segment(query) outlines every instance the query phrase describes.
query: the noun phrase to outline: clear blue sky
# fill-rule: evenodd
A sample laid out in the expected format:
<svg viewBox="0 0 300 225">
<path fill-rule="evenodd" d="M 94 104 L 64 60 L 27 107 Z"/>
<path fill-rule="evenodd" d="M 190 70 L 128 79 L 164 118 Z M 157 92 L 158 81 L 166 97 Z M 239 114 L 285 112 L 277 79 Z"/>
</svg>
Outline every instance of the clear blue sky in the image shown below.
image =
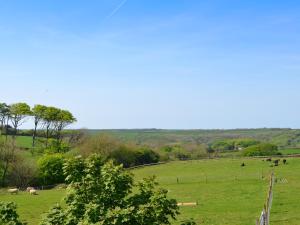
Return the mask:
<svg viewBox="0 0 300 225">
<path fill-rule="evenodd" d="M 10 1 L 0 0 L 0 57 L 1 101 L 9 103 L 24 101 L 32 105 L 38 103 L 70 109 L 79 120 L 75 127 L 100 128 L 202 128 L 300 127 L 300 1 L 255 0 L 251 1 L 209 0 L 93 0 L 85 1 L 35 0 L 20 0 Z"/>
</svg>

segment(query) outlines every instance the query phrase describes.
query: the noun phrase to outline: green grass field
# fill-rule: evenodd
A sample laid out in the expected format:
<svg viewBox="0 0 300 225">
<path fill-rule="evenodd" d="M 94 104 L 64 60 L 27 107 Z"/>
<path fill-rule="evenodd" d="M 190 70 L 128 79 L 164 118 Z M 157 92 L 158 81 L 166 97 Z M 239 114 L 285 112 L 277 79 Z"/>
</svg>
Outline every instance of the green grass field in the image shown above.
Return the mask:
<svg viewBox="0 0 300 225">
<path fill-rule="evenodd" d="M 53 190 L 41 191 L 40 190 L 39 195 L 31 195 L 30 197 L 29 193 L 25 192 L 21 192 L 17 195 L 10 195 L 6 193 L 3 189 L 0 193 L 0 201 L 12 201 L 16 203 L 18 207 L 18 212 L 22 219 L 29 223 L 29 225 L 37 225 L 40 221 L 41 216 L 43 213 L 48 211 L 50 207 L 57 203 L 60 203 L 66 191 L 62 190 Z"/>
<path fill-rule="evenodd" d="M 284 155 L 289 155 L 300 154 L 300 148 L 292 148 L 290 149 L 284 149 L 280 150 L 280 154 L 281 153 Z"/>
<path fill-rule="evenodd" d="M 133 170 L 137 181 L 147 176 L 156 175 L 157 179 L 161 186 L 169 190 L 169 196 L 178 200 L 178 202 L 198 202 L 197 207 L 180 207 L 181 214 L 173 224 L 180 224 L 179 222 L 186 219 L 193 218 L 200 224 L 210 225 L 215 224 L 223 225 L 228 224 L 234 225 L 235 224 L 251 225 L 255 224 L 255 218 L 259 215 L 264 203 L 267 194 L 269 174 L 273 168 L 278 182 L 275 184 L 273 206 L 271 216 L 271 220 L 272 224 L 281 225 L 293 224 L 294 225 L 300 224 L 300 217 L 298 205 L 300 198 L 299 187 L 300 189 L 300 181 L 298 173 L 300 168 L 300 159 L 294 158 L 288 158 L 288 165 L 281 165 L 278 167 L 270 167 L 270 163 L 257 159 L 221 159 L 178 162 L 174 162 L 162 165 L 142 168 Z M 63 190 L 42 191 L 39 196 L 31 196 L 27 193 L 22 193 L 19 195 L 9 195 L 5 192 L 0 193 L 0 201 L 15 201 L 18 205 L 18 210 L 22 218 L 29 222 L 29 225 L 37 225 L 42 213 L 46 211 L 54 204 L 61 201 L 64 194 Z M 245 161 L 246 166 L 242 168 L 240 164 Z"/>
<path fill-rule="evenodd" d="M 32 148 L 32 137 L 30 136 L 17 136 L 16 139 L 16 145 L 21 148 L 25 148 L 28 149 Z M 4 136 L 0 136 L 0 138 L 2 138 L 4 140 L 7 138 L 3 135 Z M 12 138 L 12 136 L 8 136 L 8 140 L 11 140 Z M 38 140 L 36 143 L 37 147 L 39 144 Z"/>
</svg>

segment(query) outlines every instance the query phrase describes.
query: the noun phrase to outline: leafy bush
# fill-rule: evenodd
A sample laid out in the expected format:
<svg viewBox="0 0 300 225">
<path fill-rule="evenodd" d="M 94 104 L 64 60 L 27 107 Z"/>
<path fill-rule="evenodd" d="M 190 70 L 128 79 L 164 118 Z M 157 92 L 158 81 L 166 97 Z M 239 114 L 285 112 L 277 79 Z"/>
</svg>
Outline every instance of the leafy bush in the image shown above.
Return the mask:
<svg viewBox="0 0 300 225">
<path fill-rule="evenodd" d="M 184 160 L 191 159 L 191 153 L 189 152 L 180 145 L 177 144 L 177 145 L 170 146 L 172 145 L 162 147 L 161 150 L 162 151 L 167 155 L 168 155 L 168 158 L 172 160 L 177 160 L 175 159 Z"/>
<path fill-rule="evenodd" d="M 155 163 L 159 162 L 160 156 L 160 155 L 151 149 L 147 148 L 142 148 L 138 150 L 137 150 L 135 154 L 135 164 L 137 165 L 141 165 Z"/>
<path fill-rule="evenodd" d="M 69 151 L 70 150 L 70 146 L 66 143 L 64 142 L 60 142 L 56 140 L 52 139 L 48 141 L 48 146 L 49 147 L 45 148 L 44 152 L 47 153 L 65 153 Z"/>
<path fill-rule="evenodd" d="M 243 150 L 243 155 L 246 156 L 265 156 L 276 155 L 281 154 L 278 151 L 278 147 L 275 145 L 267 143 L 264 143 L 260 144 L 248 147 L 247 148 Z"/>
<path fill-rule="evenodd" d="M 92 154 L 99 154 L 106 158 L 114 151 L 120 147 L 121 145 L 118 140 L 117 140 L 110 136 L 106 135 L 94 135 L 96 136 L 91 136 L 85 139 L 81 145 L 79 147 L 80 153 L 84 156 L 88 156 Z"/>
<path fill-rule="evenodd" d="M 83 156 L 88 156 L 94 154 L 94 153 L 99 154 L 106 160 L 110 159 L 118 164 L 122 164 L 126 168 L 134 166 L 158 162 L 160 157 L 158 153 L 147 147 L 142 147 L 131 144 L 120 143 L 120 142 L 112 137 L 105 135 L 100 135 L 96 136 L 93 136 L 85 140 L 79 148 L 80 152 Z"/>
<path fill-rule="evenodd" d="M 254 139 L 248 138 L 240 138 L 236 139 L 230 139 L 218 141 L 214 142 L 210 147 L 212 151 L 217 151 L 221 152 L 226 151 L 239 150 L 241 147 L 242 149 L 244 148 L 255 145 L 257 145 L 261 142 Z"/>
<path fill-rule="evenodd" d="M 23 223 L 19 221 L 19 217 L 16 211 L 16 206 L 14 203 L 10 202 L 8 203 L 0 202 L 0 224 L 3 225 L 26 225 L 26 223 Z"/>
<path fill-rule="evenodd" d="M 44 217 L 41 222 L 40 225 L 61 225 L 65 224 L 66 218 L 66 217 L 63 211 L 61 206 L 57 205 L 53 207 L 52 207 L 49 211 Z"/>
<path fill-rule="evenodd" d="M 109 158 L 113 160 L 117 164 L 123 164 L 124 167 L 127 168 L 131 167 L 136 165 L 136 152 L 130 148 L 124 145 L 120 146 L 109 154 Z"/>
<path fill-rule="evenodd" d="M 55 225 L 59 224 L 70 225 L 76 224 L 87 225 L 134 225 L 157 225 L 170 224 L 170 218 L 174 219 L 179 212 L 176 200 L 167 198 L 167 190 L 157 188 L 157 184 L 153 178 L 145 179 L 141 182 L 135 185 L 133 181 L 133 175 L 123 169 L 122 166 L 114 166 L 111 162 L 103 163 L 103 159 L 97 155 L 93 155 L 85 159 L 79 157 L 67 161 L 64 167 L 68 189 L 64 208 L 57 206 L 51 209 L 40 225 Z"/>
<path fill-rule="evenodd" d="M 257 145 L 261 142 L 259 141 L 254 139 L 248 138 L 245 138 L 241 139 L 236 139 L 235 142 L 235 146 L 237 147 L 246 148 L 250 146 Z"/>
<path fill-rule="evenodd" d="M 50 185 L 54 184 L 63 183 L 65 179 L 65 177 L 63 173 L 63 165 L 65 161 L 64 156 L 60 154 L 51 154 L 49 155 L 45 155 L 41 158 L 38 161 L 38 166 L 39 178 L 44 185 Z"/>
<path fill-rule="evenodd" d="M 218 141 L 212 144 L 211 147 L 214 151 L 224 151 L 233 150 L 235 149 L 235 145 L 233 140 L 225 140 L 221 141 Z"/>
<path fill-rule="evenodd" d="M 8 184 L 12 186 L 21 187 L 25 187 L 35 182 L 36 180 L 36 165 L 28 162 L 23 159 L 19 157 L 17 157 L 15 162 L 12 166 L 12 167 L 8 176 Z"/>
</svg>

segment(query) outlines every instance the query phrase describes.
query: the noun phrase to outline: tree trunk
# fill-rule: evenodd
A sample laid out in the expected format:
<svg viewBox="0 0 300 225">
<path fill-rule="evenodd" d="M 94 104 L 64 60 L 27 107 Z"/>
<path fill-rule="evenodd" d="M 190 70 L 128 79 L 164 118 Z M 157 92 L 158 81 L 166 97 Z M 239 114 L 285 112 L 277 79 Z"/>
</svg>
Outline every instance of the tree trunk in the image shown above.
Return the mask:
<svg viewBox="0 0 300 225">
<path fill-rule="evenodd" d="M 36 121 L 35 123 L 34 131 L 33 133 L 32 146 L 34 149 L 35 145 L 36 135 L 37 127 L 38 123 Z"/>
<path fill-rule="evenodd" d="M 9 120 L 7 117 L 6 125 L 5 129 L 6 141 L 7 143 L 8 137 L 8 128 Z"/>
<path fill-rule="evenodd" d="M 1 135 L 2 135 L 4 128 L 5 127 L 3 127 L 5 122 L 4 119 L 4 117 L 1 121 Z"/>
<path fill-rule="evenodd" d="M 14 127 L 14 132 L 12 138 L 13 149 L 14 147 L 15 149 L 16 144 L 16 140 L 17 130 L 17 126 L 19 125 L 15 124 Z"/>
<path fill-rule="evenodd" d="M 48 146 L 49 132 L 49 129 L 50 125 L 47 125 L 46 130 L 46 149 Z"/>
<path fill-rule="evenodd" d="M 6 160 L 5 165 L 2 176 L 1 181 L 2 188 L 3 186 L 4 188 L 6 176 L 8 168 L 8 160 L 7 162 Z"/>
</svg>

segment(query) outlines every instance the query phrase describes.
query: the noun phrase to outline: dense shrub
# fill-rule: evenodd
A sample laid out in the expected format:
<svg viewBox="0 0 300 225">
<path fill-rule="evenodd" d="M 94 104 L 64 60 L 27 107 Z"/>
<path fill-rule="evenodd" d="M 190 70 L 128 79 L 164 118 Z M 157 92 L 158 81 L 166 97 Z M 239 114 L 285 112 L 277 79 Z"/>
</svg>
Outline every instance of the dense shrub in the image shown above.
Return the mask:
<svg viewBox="0 0 300 225">
<path fill-rule="evenodd" d="M 28 162 L 25 160 L 19 157 L 18 157 L 16 161 L 12 166 L 12 167 L 8 176 L 8 184 L 11 186 L 21 187 L 25 187 L 36 182 L 36 165 Z"/>
<path fill-rule="evenodd" d="M 192 144 L 184 144 L 183 147 L 190 155 L 191 159 L 198 159 L 203 158 L 208 156 L 208 146 L 204 144 L 194 144 L 190 143 Z"/>
<path fill-rule="evenodd" d="M 0 139 L 0 185 L 3 186 L 7 185 L 8 183 L 7 178 L 9 174 L 12 169 L 12 166 L 17 163 L 17 160 L 16 149 L 13 144 L 9 141 L 6 142 L 2 139 Z"/>
<path fill-rule="evenodd" d="M 137 150 L 135 154 L 135 164 L 138 165 L 148 164 L 155 163 L 159 162 L 160 158 L 159 154 L 152 150 L 153 149 L 146 148 L 142 148 L 138 150 Z"/>
<path fill-rule="evenodd" d="M 115 166 L 110 162 L 104 164 L 102 158 L 97 155 L 93 155 L 85 159 L 79 157 L 67 161 L 64 167 L 64 171 L 67 177 L 68 189 L 64 207 L 55 206 L 44 218 L 41 225 L 55 225 L 59 224 L 70 225 L 78 224 L 87 225 L 134 225 L 157 225 L 170 224 L 170 220 L 175 218 L 178 213 L 178 208 L 176 200 L 167 198 L 167 190 L 159 188 L 153 178 L 144 179 L 142 182 L 134 183 L 132 174 L 126 171 L 120 166 Z"/>
<path fill-rule="evenodd" d="M 40 182 L 45 185 L 50 185 L 54 184 L 63 183 L 65 179 L 65 177 L 63 173 L 63 165 L 65 161 L 63 155 L 59 154 L 49 154 L 51 155 L 46 155 L 39 159 L 38 162 L 38 169 Z"/>
<path fill-rule="evenodd" d="M 79 147 L 80 153 L 84 156 L 88 156 L 95 153 L 98 154 L 102 155 L 103 157 L 107 157 L 111 152 L 115 150 L 121 145 L 118 140 L 117 140 L 110 136 L 101 134 L 99 135 L 91 136 L 87 137 Z"/>
<path fill-rule="evenodd" d="M 19 217 L 16 211 L 16 206 L 14 203 L 10 202 L 8 203 L 0 202 L 0 224 L 3 225 L 25 225 L 25 223 L 20 222 Z"/>
<path fill-rule="evenodd" d="M 117 140 L 112 137 L 105 135 L 99 135 L 97 136 L 93 136 L 88 138 L 79 146 L 79 150 L 81 154 L 85 157 L 95 153 L 100 155 L 106 160 L 111 159 L 118 164 L 122 164 L 126 168 L 134 166 L 158 162 L 160 157 L 158 153 L 157 153 L 151 149 L 146 147 L 142 147 L 132 144 L 121 143 Z"/>
<path fill-rule="evenodd" d="M 215 152 L 218 151 L 218 152 L 229 151 L 238 150 L 241 148 L 243 149 L 249 147 L 249 146 L 258 145 L 260 142 L 254 139 L 248 138 L 240 138 L 238 139 L 229 139 L 225 140 L 217 141 L 211 144 L 210 149 Z"/>
<path fill-rule="evenodd" d="M 262 143 L 257 145 L 251 146 L 243 150 L 243 155 L 246 156 L 265 156 L 276 155 L 281 154 L 278 151 L 278 147 L 275 145 L 267 143 Z"/>
<path fill-rule="evenodd" d="M 214 151 L 222 151 L 235 150 L 235 145 L 233 140 L 221 140 L 223 141 L 218 141 L 212 144 L 211 147 Z"/>
<path fill-rule="evenodd" d="M 62 207 L 58 205 L 54 205 L 44 217 L 41 222 L 40 225 L 61 225 L 65 224 L 66 218 L 66 216 L 64 212 L 63 211 Z"/>
<path fill-rule="evenodd" d="M 132 149 L 124 145 L 122 145 L 120 146 L 109 154 L 109 158 L 113 160 L 117 164 L 124 164 L 122 165 L 126 168 L 131 167 L 136 165 L 136 152 Z"/>
<path fill-rule="evenodd" d="M 66 143 L 64 142 L 60 142 L 54 139 L 50 139 L 48 143 L 47 149 L 46 147 L 45 149 L 45 153 L 65 153 L 69 151 L 70 150 L 70 146 Z"/>
<path fill-rule="evenodd" d="M 238 149 L 239 147 L 242 148 L 246 148 L 250 146 L 257 145 L 261 142 L 259 141 L 254 139 L 248 138 L 244 138 L 242 139 L 235 139 L 235 145 Z"/>
<path fill-rule="evenodd" d="M 187 150 L 181 149 L 177 149 L 173 152 L 173 156 L 177 159 L 182 160 L 186 160 L 191 159 L 191 154 L 186 151 Z"/>
<path fill-rule="evenodd" d="M 163 146 L 160 150 L 163 154 L 163 158 L 167 158 L 166 157 L 171 160 L 182 160 L 195 159 L 199 157 L 199 158 L 205 155 L 206 155 L 206 150 L 201 147 L 197 145 L 193 146 L 189 145 L 184 146 L 177 144 L 175 145 Z"/>
</svg>

